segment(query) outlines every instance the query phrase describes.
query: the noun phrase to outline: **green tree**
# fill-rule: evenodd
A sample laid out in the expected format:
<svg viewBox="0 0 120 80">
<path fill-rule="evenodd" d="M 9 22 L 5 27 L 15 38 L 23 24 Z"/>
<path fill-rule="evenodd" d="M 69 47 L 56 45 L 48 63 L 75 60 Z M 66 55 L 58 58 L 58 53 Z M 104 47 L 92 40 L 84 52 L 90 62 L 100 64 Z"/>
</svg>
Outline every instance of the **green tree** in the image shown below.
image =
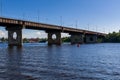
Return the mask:
<svg viewBox="0 0 120 80">
<path fill-rule="evenodd" d="M 62 42 L 70 42 L 70 37 L 64 37 L 63 39 L 62 37 Z"/>
<path fill-rule="evenodd" d="M 1 39 L 2 42 L 5 42 L 5 38 L 3 36 Z"/>
<path fill-rule="evenodd" d="M 28 43 L 30 41 L 26 38 L 24 38 L 23 41 L 23 43 Z"/>
<path fill-rule="evenodd" d="M 114 32 L 110 33 L 106 36 L 104 41 L 106 42 L 119 43 L 120 43 L 120 32 L 116 33 L 118 32 Z"/>
</svg>

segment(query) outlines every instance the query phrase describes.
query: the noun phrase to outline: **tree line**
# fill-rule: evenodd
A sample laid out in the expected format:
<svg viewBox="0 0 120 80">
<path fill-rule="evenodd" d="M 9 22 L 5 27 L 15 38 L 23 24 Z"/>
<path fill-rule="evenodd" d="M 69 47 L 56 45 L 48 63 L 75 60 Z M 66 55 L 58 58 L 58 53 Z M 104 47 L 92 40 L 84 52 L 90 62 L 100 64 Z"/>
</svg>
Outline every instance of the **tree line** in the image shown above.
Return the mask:
<svg viewBox="0 0 120 80">
<path fill-rule="evenodd" d="M 120 32 L 113 32 L 108 34 L 107 34 L 103 41 L 105 42 L 114 43 L 120 43 Z"/>
<path fill-rule="evenodd" d="M 42 43 L 41 42 L 43 43 L 48 41 L 48 39 L 46 38 L 23 38 L 23 43 L 28 43 L 32 40 L 38 42 Z M 70 37 L 63 37 L 62 40 L 62 42 L 70 42 Z M 0 42 L 8 42 L 8 38 L 6 38 L 2 37 L 1 39 L 0 37 Z"/>
</svg>

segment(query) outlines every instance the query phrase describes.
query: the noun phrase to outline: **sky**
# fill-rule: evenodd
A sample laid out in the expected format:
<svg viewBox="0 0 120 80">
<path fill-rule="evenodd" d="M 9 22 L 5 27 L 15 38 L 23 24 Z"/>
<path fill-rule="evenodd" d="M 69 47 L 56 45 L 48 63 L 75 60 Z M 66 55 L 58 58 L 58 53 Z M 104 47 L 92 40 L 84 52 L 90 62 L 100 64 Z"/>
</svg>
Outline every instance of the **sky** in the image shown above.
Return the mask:
<svg viewBox="0 0 120 80">
<path fill-rule="evenodd" d="M 115 31 L 118 32 L 120 28 L 120 0 L 0 0 L 0 16 L 5 17 L 15 18 L 19 19 L 23 19 L 32 21 L 45 23 L 59 25 L 70 27 L 74 28 L 83 29 L 94 31 L 107 33 Z M 47 34 L 43 31 L 34 30 L 30 30 L 24 29 L 23 32 L 23 37 L 32 38 L 32 37 L 35 38 L 37 37 L 42 38 L 46 38 L 47 36 Z M 0 30 L 0 37 L 7 37 L 7 33 L 5 29 L 1 27 Z M 66 36 L 69 34 L 62 34 L 62 36 Z"/>
</svg>

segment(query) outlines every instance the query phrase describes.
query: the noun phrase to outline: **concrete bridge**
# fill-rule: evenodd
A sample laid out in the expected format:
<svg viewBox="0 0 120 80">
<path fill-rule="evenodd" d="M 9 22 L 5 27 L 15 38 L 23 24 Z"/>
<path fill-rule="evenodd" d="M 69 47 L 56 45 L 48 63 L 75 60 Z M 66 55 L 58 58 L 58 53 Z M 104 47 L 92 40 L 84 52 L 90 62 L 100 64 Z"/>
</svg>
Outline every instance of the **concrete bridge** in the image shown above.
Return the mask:
<svg viewBox="0 0 120 80">
<path fill-rule="evenodd" d="M 80 43 L 96 43 L 98 38 L 99 37 L 103 37 L 107 34 L 92 31 L 84 30 L 80 29 L 70 28 L 62 26 L 48 24 L 40 23 L 29 21 L 27 21 L 15 19 L 0 17 L 0 26 L 1 26 L 5 27 L 8 32 L 8 45 L 11 46 L 22 46 L 22 29 L 28 29 L 41 30 L 45 30 L 46 33 L 48 33 L 48 45 L 56 44 L 57 45 L 61 45 L 62 41 L 61 40 L 61 35 L 62 31 L 64 33 L 69 33 L 71 36 L 71 44 Z M 56 39 L 54 39 L 56 40 L 52 39 L 52 35 L 56 34 L 54 35 L 56 35 Z M 13 34 L 16 33 L 17 37 L 16 35 L 16 39 L 13 38 Z"/>
</svg>

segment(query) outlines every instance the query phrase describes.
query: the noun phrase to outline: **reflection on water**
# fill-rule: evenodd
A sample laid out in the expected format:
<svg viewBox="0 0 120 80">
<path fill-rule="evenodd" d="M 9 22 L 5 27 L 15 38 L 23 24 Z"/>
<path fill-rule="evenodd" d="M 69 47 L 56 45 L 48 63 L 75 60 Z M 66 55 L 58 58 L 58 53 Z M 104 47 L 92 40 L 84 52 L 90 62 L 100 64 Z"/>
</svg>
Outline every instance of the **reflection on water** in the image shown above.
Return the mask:
<svg viewBox="0 0 120 80">
<path fill-rule="evenodd" d="M 28 79 L 35 80 L 30 76 L 28 76 L 22 75 L 20 65 L 21 67 L 22 53 L 22 48 L 16 47 L 8 47 L 6 50 L 6 54 L 7 52 L 6 57 L 5 68 L 4 66 L 5 70 L 2 74 L 1 72 L 1 76 L 0 77 L 1 77 L 0 80 L 1 80 L 1 78 L 4 78 L 2 80 L 4 79 L 5 80 L 19 80 L 17 79 L 22 80 L 28 80 L 26 79 L 30 80 Z"/>
<path fill-rule="evenodd" d="M 77 45 L 64 44 L 61 46 L 47 46 L 47 44 L 24 44 L 24 47 L 20 48 L 15 47 L 11 48 L 8 48 L 6 44 L 0 44 L 0 80 L 119 80 L 120 78 L 120 53 L 120 44 L 92 44 L 80 45 L 80 47 L 75 46 Z"/>
<path fill-rule="evenodd" d="M 22 78 L 20 77 L 21 73 L 20 66 L 22 55 L 22 49 L 18 48 L 20 49 L 16 48 L 11 49 L 13 48 L 8 48 L 8 51 L 6 65 L 6 75 L 7 75 L 9 80 L 15 80 L 17 75 L 17 78 Z"/>
</svg>

